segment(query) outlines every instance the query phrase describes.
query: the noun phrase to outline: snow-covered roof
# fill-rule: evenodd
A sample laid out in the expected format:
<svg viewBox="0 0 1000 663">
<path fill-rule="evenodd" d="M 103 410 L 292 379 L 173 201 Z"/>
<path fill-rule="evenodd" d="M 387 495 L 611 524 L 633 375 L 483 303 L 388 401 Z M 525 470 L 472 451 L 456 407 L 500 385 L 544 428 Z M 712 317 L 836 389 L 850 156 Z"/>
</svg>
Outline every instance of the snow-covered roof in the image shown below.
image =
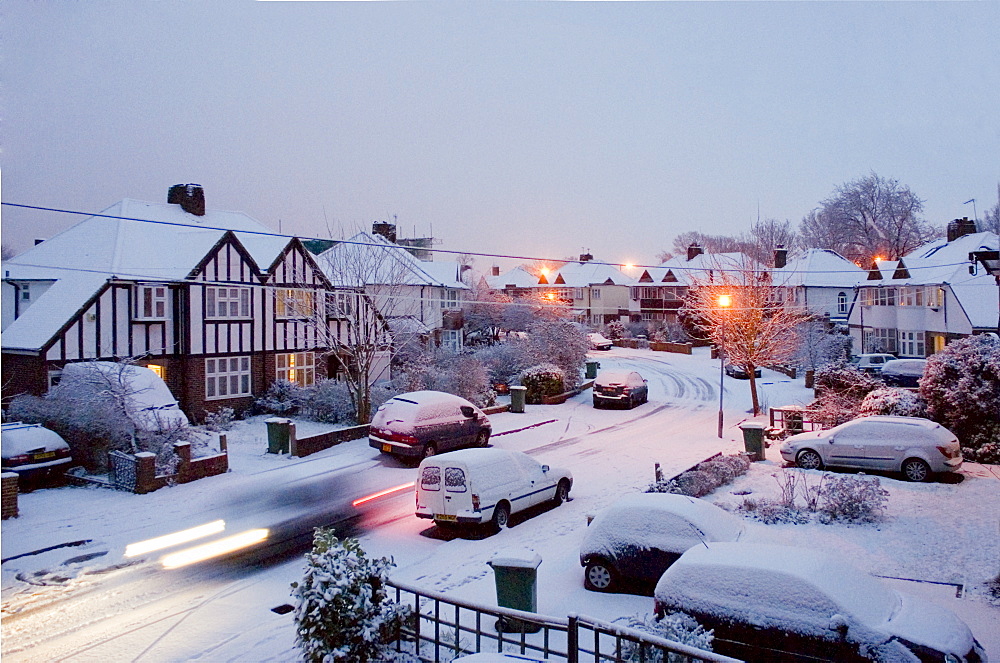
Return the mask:
<svg viewBox="0 0 1000 663">
<path fill-rule="evenodd" d="M 727 253 L 699 254 L 689 260 L 684 256 L 676 256 L 654 268 L 650 268 L 646 270 L 653 284 L 672 283 L 679 285 L 688 286 L 698 282 L 706 282 L 720 278 L 732 281 L 738 280 L 740 274 L 749 270 L 762 271 L 767 269 L 741 252 Z"/>
<path fill-rule="evenodd" d="M 539 281 L 538 277 L 532 274 L 522 267 L 518 266 L 498 276 L 491 276 L 486 278 L 487 283 L 492 290 L 502 290 L 509 287 L 522 288 L 527 288 L 539 286 Z"/>
<path fill-rule="evenodd" d="M 867 272 L 854 263 L 832 250 L 811 248 L 794 257 L 783 267 L 772 269 L 773 284 L 777 286 L 794 287 L 800 286 L 811 287 L 832 287 L 851 288 L 867 278 Z"/>
<path fill-rule="evenodd" d="M 361 232 L 345 241 L 339 242 L 317 256 L 317 263 L 334 285 L 357 288 L 369 285 L 424 285 L 466 289 L 469 287 L 457 278 L 457 263 L 437 263 L 420 261 L 403 247 L 389 241 L 380 235 L 365 232 Z"/>
<path fill-rule="evenodd" d="M 568 287 L 585 287 L 593 285 L 629 285 L 635 280 L 613 265 L 589 262 L 570 262 L 553 271 L 547 278 L 549 285 L 564 285 Z"/>
<path fill-rule="evenodd" d="M 52 270 L 47 270 L 48 274 L 57 280 L 52 284 L 44 294 L 3 330 L 2 343 L 3 350 L 38 350 L 53 337 L 66 322 L 79 310 L 81 306 L 101 289 L 109 279 L 108 275 L 100 273 Z"/>
</svg>

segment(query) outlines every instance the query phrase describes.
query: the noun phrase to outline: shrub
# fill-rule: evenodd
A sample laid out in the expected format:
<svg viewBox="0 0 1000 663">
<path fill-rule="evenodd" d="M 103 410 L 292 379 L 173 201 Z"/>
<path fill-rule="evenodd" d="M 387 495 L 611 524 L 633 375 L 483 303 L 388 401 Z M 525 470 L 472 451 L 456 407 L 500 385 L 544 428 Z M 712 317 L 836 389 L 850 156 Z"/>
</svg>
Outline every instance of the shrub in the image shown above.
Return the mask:
<svg viewBox="0 0 1000 663">
<path fill-rule="evenodd" d="M 297 413 L 303 401 L 302 388 L 286 380 L 276 380 L 270 386 L 264 396 L 256 400 L 255 404 L 260 411 L 273 414 L 288 415 Z"/>
<path fill-rule="evenodd" d="M 903 388 L 882 387 L 874 390 L 865 396 L 860 405 L 859 411 L 862 416 L 881 415 L 888 415 L 918 417 L 927 417 L 926 403 L 916 394 Z"/>
<path fill-rule="evenodd" d="M 335 380 L 321 380 L 303 389 L 300 396 L 302 414 L 313 420 L 326 423 L 356 423 L 356 408 L 351 397 L 350 388 L 346 383 Z M 373 411 L 375 406 L 373 402 Z"/>
<path fill-rule="evenodd" d="M 774 475 L 779 485 L 781 494 L 779 499 L 758 499 L 746 498 L 738 507 L 739 512 L 768 524 L 782 523 L 791 524 L 804 524 L 816 517 L 823 523 L 838 521 L 856 523 L 874 523 L 882 519 L 890 493 L 881 487 L 879 479 L 862 475 L 828 477 L 821 478 L 817 484 L 810 485 L 806 474 L 798 471 L 783 471 Z M 798 505 L 797 498 L 804 499 L 804 506 Z"/>
<path fill-rule="evenodd" d="M 873 523 L 881 519 L 888 501 L 889 492 L 881 487 L 878 477 L 858 476 L 839 476 L 829 479 L 820 492 L 820 505 L 821 521 L 841 521 L 863 523 Z"/>
<path fill-rule="evenodd" d="M 527 404 L 541 404 L 544 396 L 554 396 L 564 392 L 564 373 L 559 367 L 552 364 L 540 364 L 527 369 L 520 374 L 519 379 L 520 383 L 527 388 L 525 396 Z"/>
<path fill-rule="evenodd" d="M 851 366 L 842 363 L 823 367 L 816 372 L 815 383 L 817 398 L 813 406 L 813 419 L 831 427 L 855 418 L 860 408 L 861 403 L 868 394 L 883 385 L 877 379 Z"/>
<path fill-rule="evenodd" d="M 615 622 L 623 623 L 629 628 L 655 636 L 684 644 L 706 651 L 712 651 L 713 631 L 707 631 L 692 617 L 684 613 L 669 613 L 659 618 L 649 615 L 635 615 L 616 619 Z M 659 650 L 641 646 L 625 641 L 622 646 L 622 661 L 642 661 L 652 663 L 686 663 L 690 658 L 670 651 L 665 661 Z"/>
<path fill-rule="evenodd" d="M 476 350 L 473 356 L 481 362 L 488 372 L 491 384 L 512 384 L 520 372 L 529 367 L 532 363 L 527 355 L 524 342 L 514 339 L 501 344 L 485 347 Z"/>
<path fill-rule="evenodd" d="M 625 337 L 627 333 L 625 326 L 621 321 L 614 321 L 609 323 L 605 328 L 604 335 L 611 340 L 618 340 Z"/>
<path fill-rule="evenodd" d="M 362 662 L 384 660 L 388 654 L 386 642 L 394 636 L 410 613 L 410 609 L 389 599 L 385 585 L 389 570 L 394 566 L 389 558 L 369 559 L 356 539 L 337 540 L 332 530 L 320 528 L 315 531 L 312 551 L 306 554 L 306 571 L 302 583 L 292 583 L 292 594 L 295 599 L 295 618 L 298 643 L 307 661 L 327 663 L 331 661 Z"/>
<path fill-rule="evenodd" d="M 741 513 L 766 524 L 804 524 L 810 522 L 810 515 L 794 505 L 783 504 L 779 501 L 766 499 L 757 500 L 750 498 L 745 498 L 737 510 Z"/>
<path fill-rule="evenodd" d="M 214 432 L 220 432 L 229 430 L 232 428 L 235 417 L 235 413 L 232 407 L 223 407 L 216 411 L 207 411 L 205 415 L 205 428 Z"/>
<path fill-rule="evenodd" d="M 725 485 L 733 481 L 736 477 L 744 475 L 749 469 L 750 465 L 750 461 L 747 456 L 740 454 L 725 456 L 699 464 L 696 469 L 703 471 L 711 475 L 717 486 Z"/>
<path fill-rule="evenodd" d="M 696 497 L 701 497 L 710 493 L 719 487 L 728 483 L 747 472 L 750 466 L 749 458 L 741 454 L 728 456 L 724 456 L 702 463 L 670 480 L 659 480 L 649 485 L 645 492 L 656 492 L 680 494 Z"/>
<path fill-rule="evenodd" d="M 553 364 L 562 371 L 562 381 L 567 388 L 575 387 L 578 383 L 590 345 L 585 333 L 579 325 L 564 321 L 546 321 L 533 324 L 529 329 L 527 347 L 534 364 Z"/>
</svg>

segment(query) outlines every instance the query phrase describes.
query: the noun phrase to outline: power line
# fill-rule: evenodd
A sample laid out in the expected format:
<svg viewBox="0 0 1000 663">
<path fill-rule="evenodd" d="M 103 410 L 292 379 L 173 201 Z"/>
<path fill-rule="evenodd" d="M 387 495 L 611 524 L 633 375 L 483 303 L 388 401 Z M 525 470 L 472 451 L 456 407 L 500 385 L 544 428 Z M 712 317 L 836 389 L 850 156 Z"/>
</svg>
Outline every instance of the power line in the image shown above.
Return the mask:
<svg viewBox="0 0 1000 663">
<path fill-rule="evenodd" d="M 340 244 L 384 248 L 398 248 L 386 244 L 293 235 L 272 232 L 249 230 L 234 230 L 217 226 L 197 225 L 132 217 L 121 216 L 7 202 L 0 202 L 3 206 L 40 211 L 145 223 L 191 229 L 191 228 L 279 238 L 290 240 L 331 242 L 335 244 Z M 725 266 L 720 265 L 700 266 L 630 264 L 631 268 L 674 270 L 698 272 L 733 272 L 737 273 L 778 271 L 782 274 L 855 274 L 854 270 L 787 270 L 783 268 L 758 267 L 749 265 L 745 266 Z M 464 255 L 525 261 L 560 263 L 575 262 L 556 258 L 442 249 L 433 249 L 433 252 L 457 255 Z M 907 267 L 908 270 L 939 269 L 952 266 L 957 267 L 968 263 L 964 262 Z M 600 265 L 622 268 L 625 264 L 590 260 L 584 264 Z M 408 247 L 398 246 L 404 251 Z M 860 267 L 864 271 L 872 270 Z M 727 258 L 725 262 L 733 262 Z"/>
</svg>

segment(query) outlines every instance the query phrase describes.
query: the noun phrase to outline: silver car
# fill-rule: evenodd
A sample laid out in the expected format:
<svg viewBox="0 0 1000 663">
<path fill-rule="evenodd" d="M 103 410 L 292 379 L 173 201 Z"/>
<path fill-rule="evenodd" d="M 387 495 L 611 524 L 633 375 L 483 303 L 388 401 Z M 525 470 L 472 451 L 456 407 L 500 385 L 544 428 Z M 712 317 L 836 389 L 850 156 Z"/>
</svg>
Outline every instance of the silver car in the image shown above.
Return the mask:
<svg viewBox="0 0 1000 663">
<path fill-rule="evenodd" d="M 963 461 L 958 440 L 949 430 L 930 420 L 916 417 L 884 416 L 879 415 L 856 419 L 827 430 L 797 434 L 787 438 L 780 450 L 783 459 L 805 469 L 821 469 L 826 466 L 836 466 L 901 472 L 909 481 L 928 481 L 933 473 L 954 472 L 960 469 Z"/>
</svg>

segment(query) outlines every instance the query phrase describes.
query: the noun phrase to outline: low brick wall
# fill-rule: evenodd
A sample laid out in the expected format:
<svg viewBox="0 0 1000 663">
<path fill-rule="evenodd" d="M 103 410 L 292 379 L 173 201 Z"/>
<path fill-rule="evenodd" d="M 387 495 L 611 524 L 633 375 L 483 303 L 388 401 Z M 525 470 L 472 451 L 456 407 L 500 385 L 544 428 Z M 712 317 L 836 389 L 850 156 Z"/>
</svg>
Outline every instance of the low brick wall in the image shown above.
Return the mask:
<svg viewBox="0 0 1000 663">
<path fill-rule="evenodd" d="M 542 396 L 542 404 L 549 405 L 561 404 L 566 402 L 570 398 L 581 393 L 586 390 L 592 388 L 593 384 L 593 380 L 591 380 L 581 384 L 580 386 L 573 390 L 565 392 L 561 394 L 550 396 Z"/>
<path fill-rule="evenodd" d="M 793 379 L 797 378 L 797 371 L 795 367 L 790 367 L 779 365 L 768 365 L 767 368 L 783 374 Z"/>
<path fill-rule="evenodd" d="M 2 519 L 17 517 L 19 513 L 18 508 L 18 475 L 14 472 L 4 472 L 0 477 L 2 477 L 2 515 Z"/>
<path fill-rule="evenodd" d="M 294 457 L 304 457 L 332 447 L 347 441 L 363 438 L 369 434 L 369 425 L 360 425 L 304 438 L 297 438 L 294 423 L 289 423 L 290 455 Z"/>
<path fill-rule="evenodd" d="M 510 404 L 502 404 L 484 408 L 482 408 L 483 412 L 488 415 L 501 413 L 504 412 L 508 412 L 510 408 Z"/>
<path fill-rule="evenodd" d="M 690 355 L 692 354 L 692 344 L 688 343 L 660 342 L 650 342 L 649 346 L 651 350 L 656 351 L 669 352 Z"/>
<path fill-rule="evenodd" d="M 155 465 L 156 455 L 148 452 L 141 452 L 135 455 L 136 461 L 136 479 L 134 492 L 138 494 L 147 494 L 168 485 L 172 481 L 179 483 L 187 483 L 200 479 L 225 473 L 229 471 L 228 460 L 228 455 L 225 451 L 221 453 L 199 458 L 191 458 L 190 444 L 186 442 L 179 442 L 174 444 L 174 451 L 179 459 L 175 474 L 169 475 L 157 475 Z"/>
</svg>

